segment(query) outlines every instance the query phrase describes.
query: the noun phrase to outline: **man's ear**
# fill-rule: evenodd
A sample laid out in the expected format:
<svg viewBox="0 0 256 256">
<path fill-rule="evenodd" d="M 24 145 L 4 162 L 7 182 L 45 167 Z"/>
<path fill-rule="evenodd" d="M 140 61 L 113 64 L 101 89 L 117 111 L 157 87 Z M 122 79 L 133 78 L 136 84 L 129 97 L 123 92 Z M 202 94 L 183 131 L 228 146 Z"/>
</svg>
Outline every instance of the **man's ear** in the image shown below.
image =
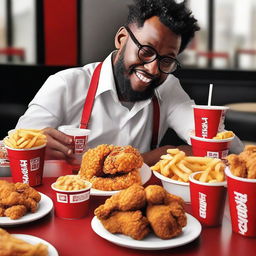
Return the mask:
<svg viewBox="0 0 256 256">
<path fill-rule="evenodd" d="M 115 45 L 116 49 L 118 49 L 122 48 L 126 41 L 126 39 L 128 35 L 127 31 L 126 31 L 125 27 L 122 26 L 122 28 L 121 26 L 116 34 L 115 39 Z"/>
</svg>

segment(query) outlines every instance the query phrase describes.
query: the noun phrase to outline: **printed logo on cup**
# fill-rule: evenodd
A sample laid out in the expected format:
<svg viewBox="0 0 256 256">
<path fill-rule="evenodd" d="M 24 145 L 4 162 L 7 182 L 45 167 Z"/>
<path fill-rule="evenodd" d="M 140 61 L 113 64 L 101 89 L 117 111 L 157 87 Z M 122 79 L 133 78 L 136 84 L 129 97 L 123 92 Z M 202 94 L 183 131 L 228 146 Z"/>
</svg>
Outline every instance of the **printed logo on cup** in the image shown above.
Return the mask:
<svg viewBox="0 0 256 256">
<path fill-rule="evenodd" d="M 206 117 L 202 117 L 201 119 L 202 123 L 201 121 L 202 129 L 202 137 L 204 138 L 208 138 L 208 118 Z"/>
<path fill-rule="evenodd" d="M 75 153 L 82 153 L 84 150 L 84 146 L 86 142 L 86 139 L 82 138 L 75 138 Z"/>
<path fill-rule="evenodd" d="M 219 152 L 215 152 L 207 151 L 207 157 L 215 158 L 219 158 Z"/>
<path fill-rule="evenodd" d="M 29 182 L 28 171 L 27 164 L 28 166 L 27 160 L 20 160 L 20 164 L 22 175 L 22 179 L 23 183 L 24 183 L 28 184 Z"/>
<path fill-rule="evenodd" d="M 68 203 L 68 195 L 60 193 L 57 193 L 57 201 L 61 203 Z"/>
<path fill-rule="evenodd" d="M 206 218 L 206 213 L 207 205 L 206 198 L 207 196 L 203 193 L 199 192 L 199 216 L 203 218 Z"/>
<path fill-rule="evenodd" d="M 70 203 L 79 203 L 85 201 L 89 199 L 89 192 L 85 192 L 85 193 L 76 194 L 72 195 L 70 195 Z"/>
<path fill-rule="evenodd" d="M 30 162 L 30 169 L 31 171 L 35 171 L 39 169 L 40 165 L 40 157 L 36 157 L 38 158 L 31 159 Z"/>
<path fill-rule="evenodd" d="M 248 227 L 247 222 L 248 224 L 247 205 L 247 194 L 244 194 L 234 191 L 236 207 L 238 218 L 238 225 L 239 233 L 243 235 L 248 231 Z"/>
<path fill-rule="evenodd" d="M 223 150 L 222 153 L 222 158 L 221 156 L 222 159 L 228 156 L 228 154 L 229 150 L 227 149 L 228 150 Z"/>
</svg>

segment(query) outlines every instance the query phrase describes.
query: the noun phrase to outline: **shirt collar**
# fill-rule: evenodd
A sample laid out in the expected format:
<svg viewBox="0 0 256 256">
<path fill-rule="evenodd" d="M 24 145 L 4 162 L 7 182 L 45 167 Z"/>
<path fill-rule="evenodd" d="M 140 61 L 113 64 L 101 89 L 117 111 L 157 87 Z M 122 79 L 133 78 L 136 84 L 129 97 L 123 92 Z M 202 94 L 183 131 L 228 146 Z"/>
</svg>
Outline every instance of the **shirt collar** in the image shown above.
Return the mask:
<svg viewBox="0 0 256 256">
<path fill-rule="evenodd" d="M 111 91 L 113 95 L 115 101 L 118 101 L 118 98 L 115 83 L 113 72 L 112 61 L 112 56 L 113 52 L 107 56 L 102 65 L 98 86 L 97 92 L 96 93 L 96 97 L 103 93 L 107 91 Z"/>
</svg>

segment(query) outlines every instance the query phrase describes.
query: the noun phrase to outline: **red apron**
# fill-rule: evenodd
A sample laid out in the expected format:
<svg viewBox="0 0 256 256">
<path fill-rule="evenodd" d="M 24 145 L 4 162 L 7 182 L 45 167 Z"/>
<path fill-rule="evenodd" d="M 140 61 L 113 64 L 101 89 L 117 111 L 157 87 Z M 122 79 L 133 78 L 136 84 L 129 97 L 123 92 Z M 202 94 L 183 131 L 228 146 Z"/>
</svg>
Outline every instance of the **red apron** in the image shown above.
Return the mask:
<svg viewBox="0 0 256 256">
<path fill-rule="evenodd" d="M 80 124 L 80 128 L 86 129 L 88 125 L 91 114 L 92 109 L 94 102 L 95 96 L 98 86 L 98 82 L 99 80 L 102 63 L 100 63 L 96 68 L 94 71 L 92 78 L 90 82 L 88 93 L 84 104 L 81 121 Z M 153 105 L 153 130 L 151 142 L 151 150 L 155 148 L 156 148 L 158 141 L 158 133 L 159 127 L 160 113 L 159 104 L 156 96 L 154 95 L 152 99 Z"/>
</svg>

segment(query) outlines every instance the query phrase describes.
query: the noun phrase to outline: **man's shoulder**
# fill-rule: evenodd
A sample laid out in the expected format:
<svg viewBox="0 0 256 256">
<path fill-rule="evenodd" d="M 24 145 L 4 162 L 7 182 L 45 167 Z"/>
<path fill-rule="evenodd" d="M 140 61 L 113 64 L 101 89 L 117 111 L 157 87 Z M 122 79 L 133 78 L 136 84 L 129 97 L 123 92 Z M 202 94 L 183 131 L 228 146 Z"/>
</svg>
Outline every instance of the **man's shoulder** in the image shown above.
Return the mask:
<svg viewBox="0 0 256 256">
<path fill-rule="evenodd" d="M 54 76 L 59 76 L 63 78 L 63 79 L 67 79 L 71 78 L 73 79 L 77 77 L 83 76 L 88 77 L 92 76 L 93 72 L 96 67 L 98 63 L 99 62 L 97 62 L 93 63 L 87 64 L 81 67 L 74 67 L 62 70 L 54 74 Z"/>
</svg>

